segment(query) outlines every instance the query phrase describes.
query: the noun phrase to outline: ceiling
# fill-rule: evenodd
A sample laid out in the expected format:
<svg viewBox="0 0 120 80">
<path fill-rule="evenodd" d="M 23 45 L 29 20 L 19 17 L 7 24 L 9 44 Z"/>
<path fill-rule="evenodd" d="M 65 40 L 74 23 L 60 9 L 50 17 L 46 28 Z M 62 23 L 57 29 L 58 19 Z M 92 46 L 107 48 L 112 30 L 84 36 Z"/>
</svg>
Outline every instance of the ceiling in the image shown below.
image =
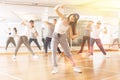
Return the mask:
<svg viewBox="0 0 120 80">
<path fill-rule="evenodd" d="M 114 14 L 115 16 L 117 11 L 117 14 L 120 13 L 120 0 L 0 0 L 0 21 L 6 21 L 4 20 L 13 21 L 20 20 L 26 18 L 33 18 L 37 19 L 38 17 L 38 19 L 42 18 L 42 16 L 52 15 L 56 15 L 55 14 L 53 10 L 53 7 L 58 4 L 64 4 L 68 6 L 70 10 L 68 11 L 72 11 L 72 9 L 75 11 L 77 11 L 84 14 L 86 11 L 86 14 L 99 14 L 97 13 L 101 14 L 103 12 L 101 11 L 106 11 L 115 12 L 115 14 L 113 12 L 113 16 Z M 109 14 L 105 13 L 103 13 L 107 15 Z"/>
</svg>

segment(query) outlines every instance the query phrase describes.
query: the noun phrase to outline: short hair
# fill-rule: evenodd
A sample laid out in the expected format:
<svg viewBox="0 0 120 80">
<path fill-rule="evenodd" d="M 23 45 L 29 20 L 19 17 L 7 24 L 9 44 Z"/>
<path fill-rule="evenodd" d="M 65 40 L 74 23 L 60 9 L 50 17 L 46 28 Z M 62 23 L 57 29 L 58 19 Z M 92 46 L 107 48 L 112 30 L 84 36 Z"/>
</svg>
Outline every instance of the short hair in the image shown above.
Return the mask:
<svg viewBox="0 0 120 80">
<path fill-rule="evenodd" d="M 31 20 L 28 22 L 33 23 L 34 23 L 34 20 Z"/>
<path fill-rule="evenodd" d="M 57 21 L 57 19 L 52 19 L 55 21 Z"/>
</svg>

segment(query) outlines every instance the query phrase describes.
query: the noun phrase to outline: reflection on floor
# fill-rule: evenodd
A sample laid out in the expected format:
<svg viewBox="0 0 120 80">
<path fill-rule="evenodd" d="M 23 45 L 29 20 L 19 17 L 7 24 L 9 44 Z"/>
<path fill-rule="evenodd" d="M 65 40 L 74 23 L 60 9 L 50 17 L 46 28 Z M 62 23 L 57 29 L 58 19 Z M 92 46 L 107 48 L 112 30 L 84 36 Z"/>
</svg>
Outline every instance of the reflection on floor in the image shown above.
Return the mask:
<svg viewBox="0 0 120 80">
<path fill-rule="evenodd" d="M 89 59 L 86 54 L 87 53 L 84 53 L 80 55 L 79 56 L 75 50 L 73 53 L 74 58 L 75 58 L 78 65 L 82 70 L 84 72 L 80 73 L 77 73 L 73 72 L 72 67 L 69 61 L 63 56 L 57 56 L 58 60 L 59 67 L 59 73 L 52 75 L 54 74 L 51 74 L 52 67 L 51 60 L 51 53 L 48 54 L 48 56 L 45 56 L 44 53 L 41 52 L 41 54 L 38 53 L 39 57 L 39 59 L 32 59 L 32 56 L 26 52 L 28 54 L 18 54 L 16 61 L 14 61 L 10 58 L 13 56 L 8 54 L 0 55 L 0 80 L 120 80 L 120 53 L 119 51 L 115 51 L 109 52 L 107 53 L 112 57 L 108 58 L 103 58 L 102 53 L 100 52 L 95 52 L 94 55 L 93 59 Z"/>
</svg>

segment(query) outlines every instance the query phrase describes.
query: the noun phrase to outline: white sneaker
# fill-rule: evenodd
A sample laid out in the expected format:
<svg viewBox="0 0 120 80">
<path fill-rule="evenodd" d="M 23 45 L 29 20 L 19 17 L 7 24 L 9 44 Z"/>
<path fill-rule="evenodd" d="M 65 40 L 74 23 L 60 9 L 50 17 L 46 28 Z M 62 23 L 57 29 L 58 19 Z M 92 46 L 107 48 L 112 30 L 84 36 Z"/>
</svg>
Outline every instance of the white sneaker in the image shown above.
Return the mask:
<svg viewBox="0 0 120 80">
<path fill-rule="evenodd" d="M 58 71 L 57 67 L 54 67 L 51 73 L 54 74 L 56 74 Z"/>
<path fill-rule="evenodd" d="M 38 59 L 39 58 L 36 54 L 35 56 L 34 54 L 33 59 Z"/>
<path fill-rule="evenodd" d="M 76 67 L 73 67 L 73 71 L 78 72 L 76 73 L 81 73 L 82 72 L 80 68 Z"/>
<path fill-rule="evenodd" d="M 90 55 L 89 58 L 92 59 L 93 59 L 93 55 Z"/>
<path fill-rule="evenodd" d="M 14 55 L 13 54 L 12 59 L 16 59 L 16 56 Z"/>
</svg>

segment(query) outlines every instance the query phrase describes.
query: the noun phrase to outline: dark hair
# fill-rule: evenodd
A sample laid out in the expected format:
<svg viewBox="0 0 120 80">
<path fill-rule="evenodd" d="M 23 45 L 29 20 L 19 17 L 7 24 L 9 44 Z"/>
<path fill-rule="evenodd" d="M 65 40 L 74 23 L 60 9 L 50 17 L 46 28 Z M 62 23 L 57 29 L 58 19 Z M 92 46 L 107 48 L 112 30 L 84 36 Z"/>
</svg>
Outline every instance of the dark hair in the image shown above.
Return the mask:
<svg viewBox="0 0 120 80">
<path fill-rule="evenodd" d="M 34 20 L 30 20 L 29 23 L 34 23 Z M 34 28 L 34 26 L 31 27 Z"/>
<path fill-rule="evenodd" d="M 33 23 L 34 23 L 34 20 L 31 20 L 28 22 Z"/>
<path fill-rule="evenodd" d="M 17 35 L 17 28 L 14 27 L 13 29 Z"/>
<path fill-rule="evenodd" d="M 70 22 L 69 24 L 72 28 L 73 35 L 77 34 L 76 33 L 76 28 L 77 22 L 79 18 L 79 14 L 75 13 L 72 14 L 71 13 L 68 17 L 68 20 L 71 18 L 69 17 L 73 15 L 75 17 L 75 21 L 74 22 Z"/>
<path fill-rule="evenodd" d="M 52 19 L 55 21 L 57 21 L 57 19 Z"/>
</svg>

